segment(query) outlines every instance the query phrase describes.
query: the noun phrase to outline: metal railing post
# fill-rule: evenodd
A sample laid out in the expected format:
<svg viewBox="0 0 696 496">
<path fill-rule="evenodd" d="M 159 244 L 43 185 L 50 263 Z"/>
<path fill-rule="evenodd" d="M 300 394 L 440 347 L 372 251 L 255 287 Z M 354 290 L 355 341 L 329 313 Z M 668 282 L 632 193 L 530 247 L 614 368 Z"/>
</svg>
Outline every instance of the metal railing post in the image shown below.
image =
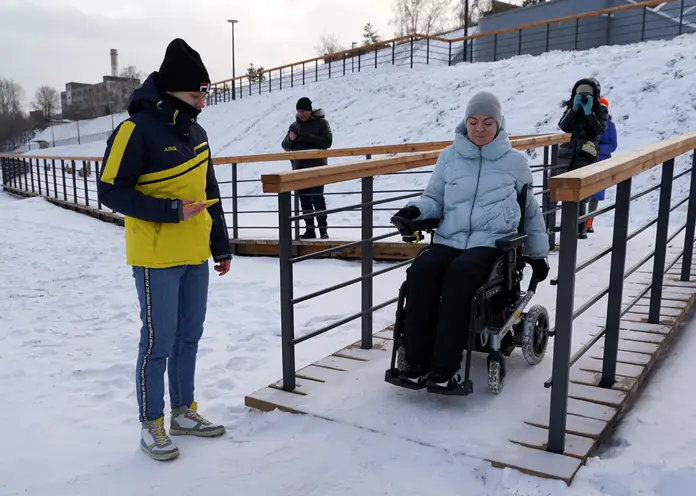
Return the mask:
<svg viewBox="0 0 696 496">
<path fill-rule="evenodd" d="M 63 200 L 67 202 L 67 187 L 66 183 L 65 166 L 65 161 L 61 160 L 62 179 L 63 183 Z"/>
<path fill-rule="evenodd" d="M 361 285 L 362 306 L 361 310 L 364 312 L 361 319 L 362 329 L 361 349 L 371 349 L 373 345 L 372 341 L 373 329 L 373 313 L 368 311 L 373 307 L 373 278 L 368 276 L 373 273 L 373 242 L 371 238 L 374 236 L 373 231 L 373 204 L 374 178 L 370 176 L 362 179 L 362 205 L 361 209 L 362 243 L 361 255 L 362 275 L 366 279 L 363 279 Z"/>
<path fill-rule="evenodd" d="M 86 206 L 89 206 L 88 179 L 87 181 L 88 167 L 89 161 L 82 161 L 83 178 L 83 182 L 85 193 L 85 202 Z"/>
<path fill-rule="evenodd" d="M 412 35 L 410 38 L 410 68 L 413 68 L 414 50 L 414 38 Z"/>
<path fill-rule="evenodd" d="M 556 210 L 558 207 L 558 202 L 552 202 L 549 195 L 549 210 L 554 210 L 549 213 L 549 221 L 547 225 L 549 226 L 549 246 L 552 251 L 556 248 L 556 232 L 557 214 Z M 556 168 L 558 165 L 559 145 L 552 145 L 551 150 L 551 162 L 550 166 L 552 170 L 550 172 L 551 177 L 558 175 L 558 171 Z"/>
<path fill-rule="evenodd" d="M 609 288 L 605 329 L 603 361 L 600 387 L 611 388 L 615 382 L 619 340 L 619 335 L 627 248 L 631 191 L 632 180 L 629 178 L 618 184 L 617 189 L 613 236 Z"/>
<path fill-rule="evenodd" d="M 45 184 L 46 196 L 50 196 L 49 180 L 48 173 L 48 169 L 47 160 L 43 158 L 44 174 Z"/>
<path fill-rule="evenodd" d="M 685 9 L 684 0 L 681 0 L 680 7 L 680 17 L 678 35 L 681 35 L 683 32 L 683 25 L 684 13 Z"/>
<path fill-rule="evenodd" d="M 282 345 L 282 389 L 286 391 L 293 391 L 296 386 L 295 370 L 294 329 L 293 286 L 293 269 L 291 260 L 292 254 L 291 209 L 291 193 L 283 192 L 278 195 L 279 225 L 279 248 L 281 327 Z"/>
<path fill-rule="evenodd" d="M 95 160 L 95 183 L 99 184 L 98 183 L 98 182 L 101 176 L 99 162 Z M 100 211 L 102 209 L 102 205 L 100 197 L 98 193 L 98 186 L 97 188 L 97 207 Z"/>
<path fill-rule="evenodd" d="M 519 35 L 518 46 L 518 55 L 521 55 L 522 53 L 522 29 L 519 29 L 518 31 Z"/>
<path fill-rule="evenodd" d="M 77 188 L 77 183 L 76 176 L 77 174 L 75 162 L 73 159 L 71 162 L 72 174 L 72 178 L 73 194 L 74 204 L 78 205 Z"/>
<path fill-rule="evenodd" d="M 239 217 L 238 180 L 238 164 L 233 162 L 232 167 L 232 234 L 235 241 L 235 247 L 239 246 L 236 242 L 239 238 Z"/>
<path fill-rule="evenodd" d="M 551 228 L 549 227 L 550 207 L 550 194 L 548 193 L 549 161 L 549 147 L 545 146 L 543 150 L 543 158 L 542 181 L 542 207 L 543 216 L 547 231 L 547 237 L 550 238 L 551 232 Z"/>
<path fill-rule="evenodd" d="M 576 18 L 575 35 L 574 45 L 574 49 L 577 50 L 578 48 L 579 28 L 579 23 L 580 19 L 578 18 Z"/>
<path fill-rule="evenodd" d="M 375 69 L 379 68 L 378 67 L 378 45 L 375 45 L 375 54 L 374 52 L 375 58 L 374 56 Z"/>
<path fill-rule="evenodd" d="M 545 52 L 549 52 L 550 42 L 550 23 L 547 23 L 546 26 L 546 47 Z"/>
<path fill-rule="evenodd" d="M 293 208 L 295 217 L 300 215 L 300 200 L 299 196 L 298 191 L 293 191 Z M 299 241 L 300 239 L 300 231 L 301 229 L 299 220 L 295 220 L 293 229 L 294 231 L 294 240 Z"/>
<path fill-rule="evenodd" d="M 29 171 L 31 186 L 31 192 L 34 193 L 35 191 L 34 179 L 33 170 L 33 165 L 31 157 L 29 160 Z"/>
<path fill-rule="evenodd" d="M 657 229 L 655 243 L 655 250 L 651 292 L 648 322 L 657 324 L 660 320 L 662 292 L 664 275 L 670 215 L 672 186 L 675 160 L 671 159 L 662 164 L 662 173 L 658 214 Z"/>
<path fill-rule="evenodd" d="M 452 43 L 450 40 L 449 44 L 448 61 L 448 66 L 451 66 L 452 62 Z"/>
<path fill-rule="evenodd" d="M 57 181 L 56 164 L 56 160 L 52 158 L 52 169 L 54 188 L 54 196 L 57 200 L 58 196 Z"/>
<path fill-rule="evenodd" d="M 427 38 L 426 41 L 426 65 L 429 65 L 430 57 L 430 38 Z"/>
<path fill-rule="evenodd" d="M 305 62 L 303 62 L 302 65 L 302 83 L 303 87 L 305 85 L 306 75 L 305 66 Z"/>
<path fill-rule="evenodd" d="M 563 453 L 565 446 L 566 425 L 569 375 L 569 366 L 571 354 L 577 254 L 577 236 L 579 213 L 579 202 L 563 202 L 562 208 L 561 237 L 560 241 L 563 248 L 559 254 L 559 262 L 558 285 L 556 301 L 555 332 L 552 372 L 552 386 L 550 402 L 549 427 L 547 450 L 556 453 Z"/>
<path fill-rule="evenodd" d="M 645 39 L 645 31 L 646 21 L 647 11 L 647 7 L 644 6 L 643 9 L 642 21 L 641 30 L 641 42 L 646 40 Z"/>
<path fill-rule="evenodd" d="M 681 281 L 690 281 L 694 244 L 694 238 L 696 227 L 696 151 L 693 152 L 689 197 L 683 255 L 682 260 Z"/>
<path fill-rule="evenodd" d="M 498 40 L 498 36 L 496 33 L 494 36 L 494 49 L 493 60 L 494 62 L 497 61 L 497 56 Z"/>
</svg>

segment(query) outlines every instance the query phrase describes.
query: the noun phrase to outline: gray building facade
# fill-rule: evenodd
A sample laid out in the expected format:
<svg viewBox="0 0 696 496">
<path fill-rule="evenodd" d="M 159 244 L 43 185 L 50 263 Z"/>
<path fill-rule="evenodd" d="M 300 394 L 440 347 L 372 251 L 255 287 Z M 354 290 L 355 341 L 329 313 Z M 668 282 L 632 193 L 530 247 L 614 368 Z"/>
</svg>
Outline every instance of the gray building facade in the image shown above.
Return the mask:
<svg viewBox="0 0 696 496">
<path fill-rule="evenodd" d="M 652 40 L 668 40 L 683 34 L 696 32 L 696 0 L 677 0 L 649 8 L 639 8 L 568 21 L 549 24 L 476 39 L 469 46 L 469 61 L 483 62 L 503 59 L 522 54 L 537 55 L 554 50 L 583 50 L 606 45 L 620 45 Z M 637 3 L 625 0 L 550 0 L 539 4 L 485 17 L 480 20 L 479 33 L 491 32 L 568 16 L 572 16 Z"/>
</svg>

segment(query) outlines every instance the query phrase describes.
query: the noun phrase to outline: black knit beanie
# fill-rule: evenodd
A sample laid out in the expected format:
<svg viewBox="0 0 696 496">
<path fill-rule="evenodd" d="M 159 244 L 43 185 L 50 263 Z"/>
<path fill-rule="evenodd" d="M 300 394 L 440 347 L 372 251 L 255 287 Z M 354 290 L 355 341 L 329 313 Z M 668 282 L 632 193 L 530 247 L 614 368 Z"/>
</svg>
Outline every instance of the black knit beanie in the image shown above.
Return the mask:
<svg viewBox="0 0 696 496">
<path fill-rule="evenodd" d="M 167 47 L 164 59 L 159 70 L 157 85 L 161 92 L 173 91 L 184 91 L 207 92 L 211 81 L 207 70 L 198 52 L 189 46 L 183 39 L 176 38 Z"/>
<path fill-rule="evenodd" d="M 301 97 L 298 101 L 296 105 L 296 110 L 303 110 L 312 111 L 312 103 L 310 99 L 306 97 Z"/>
</svg>

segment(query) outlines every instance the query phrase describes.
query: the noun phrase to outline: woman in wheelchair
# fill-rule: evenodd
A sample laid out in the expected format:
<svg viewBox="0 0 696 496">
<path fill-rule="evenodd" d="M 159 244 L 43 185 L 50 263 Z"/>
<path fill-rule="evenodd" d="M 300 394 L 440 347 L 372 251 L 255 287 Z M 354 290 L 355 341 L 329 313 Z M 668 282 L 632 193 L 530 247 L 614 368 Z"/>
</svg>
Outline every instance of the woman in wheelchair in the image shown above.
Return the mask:
<svg viewBox="0 0 696 496">
<path fill-rule="evenodd" d="M 398 371 L 398 380 L 414 390 L 424 386 L 433 392 L 457 390 L 464 382 L 460 368 L 468 337 L 472 300 L 477 290 L 486 280 L 501 252 L 496 247 L 496 240 L 516 232 L 524 214 L 525 243 L 535 279 L 540 282 L 547 277 L 549 269 L 546 259 L 549 249 L 546 229 L 538 203 L 531 192 L 526 197 L 524 212 L 520 212 L 518 197 L 525 185 L 531 185 L 533 178 L 524 154 L 512 148 L 499 99 L 491 93 L 482 92 L 475 95 L 468 104 L 464 121 L 456 127 L 453 145 L 442 151 L 424 193 L 397 212 L 396 216 L 412 220 L 441 219 L 432 243 L 417 256 L 407 271 L 405 294 L 408 308 L 403 337 L 407 368 Z"/>
</svg>

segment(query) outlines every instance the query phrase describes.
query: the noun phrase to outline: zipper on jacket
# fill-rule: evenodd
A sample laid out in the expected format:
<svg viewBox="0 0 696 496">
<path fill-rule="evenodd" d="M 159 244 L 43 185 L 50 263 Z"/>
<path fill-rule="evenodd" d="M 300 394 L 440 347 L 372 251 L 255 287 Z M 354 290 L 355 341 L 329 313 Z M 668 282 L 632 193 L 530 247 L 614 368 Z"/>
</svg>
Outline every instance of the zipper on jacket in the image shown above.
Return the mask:
<svg viewBox="0 0 696 496">
<path fill-rule="evenodd" d="M 482 167 L 483 159 L 481 155 L 479 166 L 476 186 L 473 200 L 472 201 L 472 207 L 470 211 L 470 216 L 469 235 L 464 249 L 468 249 L 469 241 L 471 237 L 472 231 L 472 224 L 473 212 L 475 205 L 475 200 L 477 195 Z"/>
</svg>

